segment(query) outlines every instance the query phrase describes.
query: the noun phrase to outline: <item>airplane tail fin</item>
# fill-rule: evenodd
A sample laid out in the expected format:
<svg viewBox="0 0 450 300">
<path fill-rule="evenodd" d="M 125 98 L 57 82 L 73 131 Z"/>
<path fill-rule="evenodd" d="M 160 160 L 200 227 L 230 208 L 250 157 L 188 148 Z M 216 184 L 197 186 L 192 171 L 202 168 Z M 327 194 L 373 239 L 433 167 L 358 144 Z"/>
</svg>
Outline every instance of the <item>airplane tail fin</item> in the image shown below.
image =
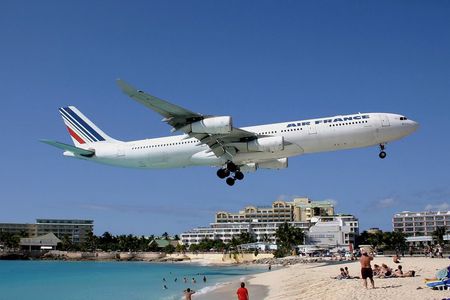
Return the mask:
<svg viewBox="0 0 450 300">
<path fill-rule="evenodd" d="M 115 142 L 116 140 L 110 137 L 101 130 L 75 107 L 73 106 L 59 108 L 60 113 L 71 137 L 75 146 L 81 148 L 87 148 L 86 146 L 93 143 L 105 141 Z"/>
</svg>

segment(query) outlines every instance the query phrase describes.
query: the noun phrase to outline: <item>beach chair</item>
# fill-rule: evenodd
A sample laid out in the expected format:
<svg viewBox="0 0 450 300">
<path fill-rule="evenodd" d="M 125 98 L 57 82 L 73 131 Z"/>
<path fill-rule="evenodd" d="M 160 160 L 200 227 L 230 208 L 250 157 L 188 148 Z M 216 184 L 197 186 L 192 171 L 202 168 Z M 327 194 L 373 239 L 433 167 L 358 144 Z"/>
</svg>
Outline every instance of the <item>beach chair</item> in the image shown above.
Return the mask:
<svg viewBox="0 0 450 300">
<path fill-rule="evenodd" d="M 443 279 L 428 281 L 424 283 L 429 287 L 429 288 L 441 290 L 446 290 L 450 288 L 450 278 L 443 278 Z"/>
</svg>

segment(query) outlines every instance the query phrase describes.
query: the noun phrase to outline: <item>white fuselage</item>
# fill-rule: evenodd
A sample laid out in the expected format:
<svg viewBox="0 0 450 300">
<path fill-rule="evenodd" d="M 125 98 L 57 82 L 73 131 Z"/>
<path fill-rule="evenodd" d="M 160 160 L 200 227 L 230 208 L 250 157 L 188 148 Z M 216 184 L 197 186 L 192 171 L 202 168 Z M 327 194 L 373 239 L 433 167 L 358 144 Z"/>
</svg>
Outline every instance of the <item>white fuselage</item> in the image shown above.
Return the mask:
<svg viewBox="0 0 450 300">
<path fill-rule="evenodd" d="M 256 163 L 275 159 L 291 157 L 302 154 L 365 147 L 388 143 L 406 136 L 415 131 L 419 125 L 415 122 L 407 119 L 400 115 L 387 113 L 360 113 L 348 115 L 255 126 L 240 128 L 247 131 L 253 132 L 260 136 L 282 136 L 284 140 L 284 149 L 276 152 L 250 152 L 240 145 L 236 144 L 237 153 L 233 154 L 233 163 L 238 164 Z M 227 158 L 216 156 L 207 145 L 201 144 L 196 138 L 190 138 L 186 135 L 172 136 L 126 142 L 114 142 L 102 141 L 94 144 L 95 155 L 89 158 L 77 157 L 102 163 L 119 166 L 137 168 L 173 168 L 204 165 L 221 166 L 227 162 Z M 65 152 L 66 155 L 74 156 L 71 152 Z"/>
</svg>

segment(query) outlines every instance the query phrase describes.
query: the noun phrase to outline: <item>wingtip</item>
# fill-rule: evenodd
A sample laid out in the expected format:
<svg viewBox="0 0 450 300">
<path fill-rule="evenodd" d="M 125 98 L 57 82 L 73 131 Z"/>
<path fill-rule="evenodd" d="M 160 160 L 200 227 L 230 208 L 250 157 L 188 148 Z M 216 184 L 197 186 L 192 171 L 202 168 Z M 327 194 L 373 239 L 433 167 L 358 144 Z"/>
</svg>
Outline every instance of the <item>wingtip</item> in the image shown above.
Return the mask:
<svg viewBox="0 0 450 300">
<path fill-rule="evenodd" d="M 39 139 L 38 141 L 42 143 L 49 144 L 47 145 L 52 145 L 52 144 L 54 141 L 46 139 Z"/>
<path fill-rule="evenodd" d="M 129 94 L 134 94 L 136 91 L 136 89 L 132 86 L 123 80 L 121 79 L 117 79 L 116 81 L 121 90 L 126 94 L 131 95 Z"/>
</svg>

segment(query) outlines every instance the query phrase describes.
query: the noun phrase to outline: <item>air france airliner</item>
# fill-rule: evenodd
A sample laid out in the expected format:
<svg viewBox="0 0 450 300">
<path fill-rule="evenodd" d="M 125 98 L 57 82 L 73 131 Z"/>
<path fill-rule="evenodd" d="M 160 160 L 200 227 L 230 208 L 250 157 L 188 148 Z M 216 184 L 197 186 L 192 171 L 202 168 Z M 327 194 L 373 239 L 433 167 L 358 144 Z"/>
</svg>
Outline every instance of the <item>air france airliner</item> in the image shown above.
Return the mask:
<svg viewBox="0 0 450 300">
<path fill-rule="evenodd" d="M 231 116 L 215 116 L 196 113 L 136 89 L 122 80 L 117 80 L 118 84 L 125 94 L 164 117 L 163 121 L 172 126 L 172 132 L 179 131 L 182 135 L 123 142 L 110 137 L 92 122 L 74 106 L 63 107 L 59 109 L 61 115 L 74 144 L 74 146 L 50 140 L 42 140 L 42 142 L 64 150 L 63 155 L 110 165 L 135 168 L 175 168 L 191 166 L 213 166 L 218 168 L 217 176 L 222 179 L 226 179 L 226 183 L 231 186 L 244 178 L 244 173 L 253 172 L 259 169 L 283 169 L 288 167 L 288 158 L 303 154 L 366 147 L 379 146 L 379 158 L 386 158 L 385 145 L 389 142 L 400 139 L 414 132 L 418 127 L 418 123 L 409 119 L 403 115 L 388 113 L 361 113 L 246 127 L 240 128 L 234 127 Z"/>
</svg>

